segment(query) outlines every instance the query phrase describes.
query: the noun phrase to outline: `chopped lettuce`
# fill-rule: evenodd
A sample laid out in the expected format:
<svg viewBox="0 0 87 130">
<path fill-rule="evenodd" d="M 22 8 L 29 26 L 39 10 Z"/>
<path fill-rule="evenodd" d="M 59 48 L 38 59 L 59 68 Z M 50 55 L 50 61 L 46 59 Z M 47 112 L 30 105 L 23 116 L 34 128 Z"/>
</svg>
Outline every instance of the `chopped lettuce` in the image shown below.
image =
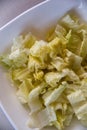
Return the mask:
<svg viewBox="0 0 87 130">
<path fill-rule="evenodd" d="M 55 33 L 57 37 L 61 38 L 62 42 L 67 42 L 67 39 L 65 37 L 67 33 L 66 29 L 62 26 L 58 24 L 57 25 L 55 29 Z"/>
<path fill-rule="evenodd" d="M 19 69 L 14 69 L 10 71 L 11 76 L 13 81 L 20 80 L 18 81 L 23 81 L 27 78 L 30 77 L 29 72 L 30 71 L 26 68 L 21 68 Z"/>
<path fill-rule="evenodd" d="M 87 123 L 87 116 L 86 118 L 87 112 L 87 102 L 85 97 L 82 91 L 80 90 L 77 91 L 72 93 L 73 94 L 68 95 L 69 102 L 70 102 L 73 108 L 77 118 L 78 118 L 78 121 L 79 119 L 82 123 L 84 120 L 84 125 L 86 125 Z"/>
<path fill-rule="evenodd" d="M 53 58 L 57 56 L 57 55 L 62 56 L 63 56 L 63 51 L 66 47 L 66 42 L 63 42 L 60 38 L 56 37 L 55 36 L 55 40 L 54 38 L 53 40 L 49 42 L 48 47 L 50 51 L 50 57 Z"/>
<path fill-rule="evenodd" d="M 68 64 L 70 68 L 76 72 L 78 72 L 79 68 L 80 70 L 81 68 L 82 57 L 79 56 L 75 54 L 68 50 L 66 50 L 66 56 L 67 54 L 66 62 L 69 62 L 66 64 Z"/>
<path fill-rule="evenodd" d="M 30 55 L 29 57 L 28 64 L 28 68 L 30 72 L 34 72 L 35 70 L 35 72 L 40 70 L 41 69 L 45 69 L 47 65 L 44 63 L 40 62 L 40 60 L 35 57 L 34 57 Z"/>
<path fill-rule="evenodd" d="M 41 101 L 40 95 L 42 91 L 46 86 L 46 84 L 47 83 L 43 82 L 37 86 L 29 93 L 28 98 L 28 104 L 31 111 L 31 113 L 33 113 L 40 110 L 43 106 L 42 102 Z"/>
<path fill-rule="evenodd" d="M 40 129 L 44 127 L 48 126 L 53 122 L 57 120 L 56 114 L 53 107 L 49 106 L 47 106 L 47 107 L 41 110 L 37 113 L 33 114 L 30 115 L 31 120 L 32 118 L 31 123 L 29 120 L 29 127 L 32 123 L 33 121 L 33 126 L 37 128 L 41 128 Z"/>
<path fill-rule="evenodd" d="M 78 33 L 78 31 L 83 25 L 79 23 L 78 19 L 76 20 L 77 19 L 73 19 L 73 17 L 71 17 L 68 13 L 66 16 L 61 19 L 61 23 L 68 29 L 72 29 L 73 31 L 77 31 Z"/>
<path fill-rule="evenodd" d="M 76 117 L 83 125 L 87 127 L 87 27 L 86 23 L 80 22 L 78 18 L 75 16 L 67 14 L 67 15 L 60 19 L 56 27 L 52 29 L 49 32 L 47 36 L 47 41 L 38 39 L 30 33 L 25 35 L 21 35 L 13 39 L 12 45 L 9 53 L 2 54 L 0 57 L 0 65 L 7 67 L 8 72 L 10 77 L 13 84 L 17 86 L 17 94 L 16 94 L 18 98 L 22 104 L 27 104 L 30 110 L 30 119 L 28 123 L 29 127 L 34 128 L 39 128 L 41 129 L 47 126 L 55 126 L 58 130 L 62 130 L 66 127 L 70 125 L 74 115 L 76 115 Z"/>
<path fill-rule="evenodd" d="M 28 96 L 29 92 L 33 89 L 33 85 L 31 83 L 31 79 L 25 79 L 27 80 L 23 81 L 19 87 L 19 90 L 17 91 L 17 95 L 19 99 L 21 102 L 21 103 L 26 104 L 24 103 L 28 103 Z"/>
<path fill-rule="evenodd" d="M 34 45 L 30 48 L 30 53 L 32 56 L 38 58 L 43 64 L 46 60 L 47 61 L 49 49 L 46 42 L 41 40 L 42 41 L 36 41 Z"/>
<path fill-rule="evenodd" d="M 82 29 L 83 36 L 83 40 L 81 45 L 80 52 L 81 57 L 83 57 L 83 60 L 87 55 L 87 31 L 83 30 Z"/>
<path fill-rule="evenodd" d="M 45 103 L 43 103 L 47 106 L 56 101 L 61 95 L 65 89 L 66 88 L 66 84 L 65 83 L 61 85 L 57 88 L 53 90 L 47 98 L 45 98 Z"/>
<path fill-rule="evenodd" d="M 29 94 L 28 99 L 28 104 L 30 108 L 32 114 L 33 113 L 36 111 L 40 110 L 42 107 L 42 103 L 41 103 L 39 95 L 40 95 L 41 88 L 40 87 L 36 87 L 38 88 L 34 88 Z"/>
<path fill-rule="evenodd" d="M 59 82 L 65 75 L 64 73 L 54 72 L 48 72 L 47 74 L 46 72 L 45 79 L 46 83 L 52 87 L 54 88 L 57 87 Z"/>
<path fill-rule="evenodd" d="M 35 80 L 39 80 L 42 81 L 44 76 L 44 72 L 42 71 L 38 71 L 40 72 L 36 72 L 34 75 Z"/>
<path fill-rule="evenodd" d="M 52 63 L 53 67 L 57 69 L 57 71 L 62 71 L 62 69 L 66 68 L 68 64 L 62 59 L 64 58 L 57 57 L 53 59 L 52 60 L 51 65 Z"/>
<path fill-rule="evenodd" d="M 24 36 L 21 35 L 13 39 L 13 44 L 11 48 L 11 52 L 13 52 L 19 49 L 27 48 L 31 48 L 34 43 L 35 43 L 36 39 L 31 33 L 29 33 Z"/>
<path fill-rule="evenodd" d="M 19 50 L 16 50 L 10 54 L 5 56 L 2 56 L 1 58 L 1 62 L 6 66 L 10 67 L 11 68 L 15 68 L 26 67 L 26 65 L 28 61 L 28 56 L 24 51 L 17 49 Z"/>
<path fill-rule="evenodd" d="M 8 68 L 12 66 L 13 65 L 13 61 L 11 60 L 9 60 L 9 55 L 1 55 L 0 58 L 0 64 L 1 64 L 6 67 Z"/>
<path fill-rule="evenodd" d="M 69 35 L 65 37 L 67 38 L 68 37 L 67 41 L 68 39 L 67 44 L 68 45 L 66 45 L 68 50 L 69 50 L 74 53 L 78 55 L 80 55 L 80 49 L 82 42 L 82 40 L 79 35 L 74 32 L 73 32 L 70 30 L 69 34 L 66 35 Z"/>
</svg>

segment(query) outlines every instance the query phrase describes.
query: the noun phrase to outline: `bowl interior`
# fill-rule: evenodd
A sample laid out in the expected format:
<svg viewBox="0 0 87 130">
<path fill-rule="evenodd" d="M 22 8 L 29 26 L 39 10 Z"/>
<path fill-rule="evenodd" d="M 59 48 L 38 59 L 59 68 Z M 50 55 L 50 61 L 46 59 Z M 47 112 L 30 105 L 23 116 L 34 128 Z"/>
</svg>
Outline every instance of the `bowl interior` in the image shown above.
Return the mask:
<svg viewBox="0 0 87 130">
<path fill-rule="evenodd" d="M 38 37 L 44 39 L 45 36 L 48 29 L 56 25 L 58 21 L 59 18 L 61 17 L 70 10 L 78 14 L 85 20 L 87 20 L 87 16 L 86 15 L 87 11 L 86 6 L 87 6 L 86 1 L 84 4 L 84 1 L 80 2 L 79 0 L 79 2 L 75 0 L 60 0 L 48 0 L 30 9 L 19 16 L 10 22 L 5 26 L 0 29 L 0 43 L 1 41 L 0 48 L 0 54 L 4 52 L 9 46 L 10 45 L 13 38 L 23 33 L 31 32 Z M 15 129 L 18 130 L 29 130 L 28 125 L 27 127 L 26 122 L 29 117 L 29 113 L 28 109 L 19 102 L 16 96 L 16 90 L 14 86 L 13 88 L 8 78 L 7 77 L 5 70 L 2 69 L 2 67 L 0 67 L 0 103 L 1 107 L 12 124 Z M 83 130 L 87 130 L 78 123 L 74 123 L 76 122 L 74 119 L 74 121 L 71 125 L 67 130 L 76 130 L 78 129 Z M 55 128 L 45 128 L 45 130 L 52 130 Z"/>
</svg>

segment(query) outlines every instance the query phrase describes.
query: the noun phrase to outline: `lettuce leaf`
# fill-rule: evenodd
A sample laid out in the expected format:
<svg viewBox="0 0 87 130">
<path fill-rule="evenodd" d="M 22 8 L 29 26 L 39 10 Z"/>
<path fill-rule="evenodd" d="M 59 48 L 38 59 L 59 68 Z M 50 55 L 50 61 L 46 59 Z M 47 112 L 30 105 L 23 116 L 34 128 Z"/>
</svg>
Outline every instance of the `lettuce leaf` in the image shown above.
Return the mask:
<svg viewBox="0 0 87 130">
<path fill-rule="evenodd" d="M 44 77 L 47 84 L 54 88 L 58 86 L 59 81 L 65 76 L 65 74 L 60 72 L 49 72 L 45 74 L 45 77 Z"/>
<path fill-rule="evenodd" d="M 50 57 L 54 58 L 55 57 L 58 55 L 62 57 L 63 56 L 63 52 L 66 47 L 66 42 L 62 42 L 60 38 L 56 37 L 51 41 L 49 42 L 48 46 L 50 50 Z"/>
<path fill-rule="evenodd" d="M 46 126 L 50 126 L 51 123 L 57 120 L 56 115 L 56 114 L 53 107 L 49 106 L 43 109 L 37 113 L 35 114 L 31 114 L 30 117 L 32 120 L 30 120 L 34 122 L 33 123 L 36 128 L 40 128 L 40 129 Z M 30 122 L 28 123 L 30 124 Z M 29 125 L 29 126 L 30 126 L 31 125 Z"/>
<path fill-rule="evenodd" d="M 35 43 L 36 39 L 31 33 L 26 34 L 25 36 L 23 35 L 21 35 L 13 39 L 13 44 L 11 48 L 11 52 L 13 52 L 19 49 L 30 48 L 31 48 L 34 43 Z"/>
<path fill-rule="evenodd" d="M 75 54 L 68 50 L 66 50 L 66 56 L 67 54 L 66 61 L 67 63 L 68 61 L 67 65 L 68 64 L 70 68 L 76 72 L 80 71 L 78 70 L 81 69 L 82 57 L 79 56 Z"/>
<path fill-rule="evenodd" d="M 57 88 L 52 91 L 49 96 L 48 95 L 46 99 L 45 97 L 45 101 L 44 104 L 47 106 L 56 101 L 61 95 L 66 88 L 67 84 L 66 86 L 66 83 L 64 83 Z"/>
<path fill-rule="evenodd" d="M 55 59 L 52 59 L 51 65 L 52 63 L 53 67 L 57 69 L 57 71 L 61 71 L 65 68 L 66 68 L 68 64 L 63 60 L 65 59 L 58 57 L 53 58 Z"/>
<path fill-rule="evenodd" d="M 33 89 L 33 85 L 31 83 L 31 79 L 27 79 L 23 81 L 19 87 L 19 89 L 16 94 L 17 94 L 18 98 L 19 99 L 21 103 L 24 103 L 22 104 L 28 103 L 28 98 L 29 92 Z"/>
</svg>

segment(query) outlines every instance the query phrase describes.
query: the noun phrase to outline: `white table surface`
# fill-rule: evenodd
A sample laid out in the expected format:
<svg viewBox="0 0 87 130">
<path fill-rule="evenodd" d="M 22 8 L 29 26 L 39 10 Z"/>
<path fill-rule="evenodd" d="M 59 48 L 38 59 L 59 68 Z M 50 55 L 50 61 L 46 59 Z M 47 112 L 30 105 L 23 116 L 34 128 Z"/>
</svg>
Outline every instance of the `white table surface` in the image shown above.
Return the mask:
<svg viewBox="0 0 87 130">
<path fill-rule="evenodd" d="M 0 0 L 0 27 L 1 27 L 11 20 L 18 15 L 24 11 L 37 4 L 45 0 Z M 14 130 L 14 129 L 11 125 L 10 123 L 5 116 L 2 110 L 1 109 L 0 107 L 0 130 Z"/>
</svg>

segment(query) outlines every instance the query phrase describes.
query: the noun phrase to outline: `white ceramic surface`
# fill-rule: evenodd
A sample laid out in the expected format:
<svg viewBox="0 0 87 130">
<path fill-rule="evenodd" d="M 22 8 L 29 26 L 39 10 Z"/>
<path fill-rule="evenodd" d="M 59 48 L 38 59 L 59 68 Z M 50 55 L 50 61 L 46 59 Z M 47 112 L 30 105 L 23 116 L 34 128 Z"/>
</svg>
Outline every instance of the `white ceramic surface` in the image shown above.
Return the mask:
<svg viewBox="0 0 87 130">
<path fill-rule="evenodd" d="M 26 33 L 26 32 L 30 31 L 34 34 L 42 38 L 44 38 L 44 33 L 45 35 L 46 30 L 52 26 L 57 23 L 58 19 L 62 16 L 68 11 L 72 10 L 74 7 L 74 10 L 80 14 L 85 20 L 87 20 L 87 16 L 86 15 L 87 11 L 86 7 L 87 5 L 85 0 L 80 1 L 80 0 L 58 0 L 47 0 L 47 1 L 40 4 L 28 10 L 16 18 L 0 29 L 0 42 L 3 44 L 0 44 L 0 53 L 3 53 L 6 48 L 8 47 L 11 42 L 13 38 L 22 33 Z M 2 109 L 16 130 L 31 130 L 27 127 L 26 122 L 29 116 L 28 114 L 28 110 L 25 109 L 20 103 L 15 95 L 16 91 L 14 87 L 12 87 L 3 69 L 0 66 L 0 105 Z M 74 120 L 70 127 L 69 126 L 68 130 L 87 130 L 87 128 L 82 127 L 78 122 Z M 54 130 L 54 128 L 48 128 L 45 130 Z"/>
<path fill-rule="evenodd" d="M 34 6 L 39 3 L 43 2 L 45 0 L 0 0 L 0 27 L 1 27 L 14 18 L 19 15 L 26 10 Z"/>
</svg>

